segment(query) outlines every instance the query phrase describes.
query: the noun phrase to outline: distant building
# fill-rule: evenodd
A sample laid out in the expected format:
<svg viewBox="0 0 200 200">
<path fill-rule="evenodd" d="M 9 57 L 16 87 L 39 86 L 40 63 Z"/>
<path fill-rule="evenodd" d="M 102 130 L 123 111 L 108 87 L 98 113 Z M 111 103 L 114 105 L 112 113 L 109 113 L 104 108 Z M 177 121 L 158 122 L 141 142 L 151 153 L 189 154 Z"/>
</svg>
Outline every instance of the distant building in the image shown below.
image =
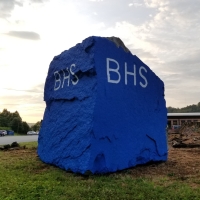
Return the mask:
<svg viewBox="0 0 200 200">
<path fill-rule="evenodd" d="M 200 112 L 197 112 L 193 113 L 168 113 L 167 115 L 168 123 L 168 127 L 170 128 L 174 125 L 181 125 L 185 123 L 186 122 L 200 122 Z"/>
</svg>

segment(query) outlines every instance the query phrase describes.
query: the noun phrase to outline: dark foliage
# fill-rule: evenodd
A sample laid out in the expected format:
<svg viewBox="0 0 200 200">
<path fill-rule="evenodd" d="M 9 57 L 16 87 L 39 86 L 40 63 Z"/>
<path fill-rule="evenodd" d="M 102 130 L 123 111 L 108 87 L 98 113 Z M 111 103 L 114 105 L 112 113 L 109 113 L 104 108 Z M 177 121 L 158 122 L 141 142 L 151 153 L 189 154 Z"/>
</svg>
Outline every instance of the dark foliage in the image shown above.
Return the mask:
<svg viewBox="0 0 200 200">
<path fill-rule="evenodd" d="M 18 111 L 13 112 L 13 113 L 9 111 L 6 109 L 5 109 L 1 112 L 0 113 L 0 127 L 11 127 L 9 128 L 15 132 L 25 134 L 30 130 L 29 124 L 28 126 L 27 122 L 22 121 L 22 117 L 21 119 L 19 112 L 18 114 Z"/>
<path fill-rule="evenodd" d="M 181 108 L 168 107 L 167 110 L 168 108 L 168 113 L 183 113 L 196 112 L 200 112 L 200 102 L 198 103 L 195 105 L 196 104 L 191 105 Z"/>
<path fill-rule="evenodd" d="M 32 126 L 31 127 L 32 130 L 35 131 L 39 131 L 41 126 L 41 121 L 38 121 L 37 123 Z"/>
</svg>

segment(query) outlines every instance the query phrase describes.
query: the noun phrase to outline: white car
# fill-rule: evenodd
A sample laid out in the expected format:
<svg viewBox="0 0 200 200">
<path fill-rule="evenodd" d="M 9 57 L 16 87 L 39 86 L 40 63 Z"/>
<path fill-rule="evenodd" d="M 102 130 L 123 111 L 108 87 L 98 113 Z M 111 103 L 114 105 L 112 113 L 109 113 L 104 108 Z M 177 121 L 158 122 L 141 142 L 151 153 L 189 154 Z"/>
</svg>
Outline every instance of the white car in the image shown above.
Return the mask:
<svg viewBox="0 0 200 200">
<path fill-rule="evenodd" d="M 29 131 L 28 130 L 27 135 L 36 135 L 36 132 L 34 131 Z"/>
<path fill-rule="evenodd" d="M 3 130 L 0 130 L 0 136 L 4 136 L 7 135 L 7 131 Z"/>
</svg>

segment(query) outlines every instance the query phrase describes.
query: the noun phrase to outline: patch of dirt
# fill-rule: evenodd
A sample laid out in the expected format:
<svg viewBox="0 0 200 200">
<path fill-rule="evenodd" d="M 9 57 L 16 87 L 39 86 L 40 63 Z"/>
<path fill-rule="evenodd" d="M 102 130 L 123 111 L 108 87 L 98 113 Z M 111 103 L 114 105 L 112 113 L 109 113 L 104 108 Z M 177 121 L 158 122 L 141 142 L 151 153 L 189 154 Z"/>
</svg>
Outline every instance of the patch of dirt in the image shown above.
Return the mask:
<svg viewBox="0 0 200 200">
<path fill-rule="evenodd" d="M 159 177 L 167 177 L 169 182 L 170 179 L 173 180 L 187 181 L 187 183 L 190 183 L 192 187 L 199 187 L 200 185 L 200 147 L 186 148 L 174 148 L 172 145 L 172 139 L 175 137 L 180 137 L 176 134 L 174 135 L 169 135 L 168 140 L 168 160 L 165 162 L 156 163 L 152 163 L 140 166 L 136 166 L 136 167 L 131 169 L 130 173 L 135 177 L 144 177 L 152 179 L 155 179 Z"/>
<path fill-rule="evenodd" d="M 163 175 L 172 176 L 176 175 L 177 176 L 187 176 L 194 175 L 196 176 L 198 174 L 200 178 L 200 148 L 174 148 L 170 147 L 168 153 L 168 159 L 166 162 L 156 163 L 147 164 L 147 165 L 138 166 L 132 169 L 132 173 L 138 176 L 144 175 L 145 176 Z"/>
<path fill-rule="evenodd" d="M 200 133 L 196 132 L 194 132 L 190 134 L 176 133 L 178 134 L 170 134 L 168 135 L 169 139 L 168 138 L 169 145 L 170 145 L 176 148 L 185 148 L 189 147 L 193 148 L 194 147 L 199 147 L 200 149 Z"/>
</svg>

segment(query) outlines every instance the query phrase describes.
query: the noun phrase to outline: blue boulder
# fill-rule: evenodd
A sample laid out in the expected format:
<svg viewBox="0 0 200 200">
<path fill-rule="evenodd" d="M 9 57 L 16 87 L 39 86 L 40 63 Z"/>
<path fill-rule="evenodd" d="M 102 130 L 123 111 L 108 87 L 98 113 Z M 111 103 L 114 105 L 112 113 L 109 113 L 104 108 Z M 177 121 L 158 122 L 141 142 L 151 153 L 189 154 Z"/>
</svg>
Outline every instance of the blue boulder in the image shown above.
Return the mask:
<svg viewBox="0 0 200 200">
<path fill-rule="evenodd" d="M 38 140 L 38 155 L 43 162 L 55 165 L 63 169 L 83 174 L 89 171 L 94 174 L 99 173 L 106 173 L 121 170 L 152 161 L 166 161 L 168 152 L 166 134 L 167 114 L 166 103 L 164 97 L 164 84 L 154 72 L 136 56 L 127 49 L 119 38 L 111 37 L 109 38 L 92 36 L 85 39 L 84 41 L 54 57 L 53 61 L 51 62 L 46 80 L 44 92 L 44 99 L 46 103 L 46 107 Z"/>
</svg>

